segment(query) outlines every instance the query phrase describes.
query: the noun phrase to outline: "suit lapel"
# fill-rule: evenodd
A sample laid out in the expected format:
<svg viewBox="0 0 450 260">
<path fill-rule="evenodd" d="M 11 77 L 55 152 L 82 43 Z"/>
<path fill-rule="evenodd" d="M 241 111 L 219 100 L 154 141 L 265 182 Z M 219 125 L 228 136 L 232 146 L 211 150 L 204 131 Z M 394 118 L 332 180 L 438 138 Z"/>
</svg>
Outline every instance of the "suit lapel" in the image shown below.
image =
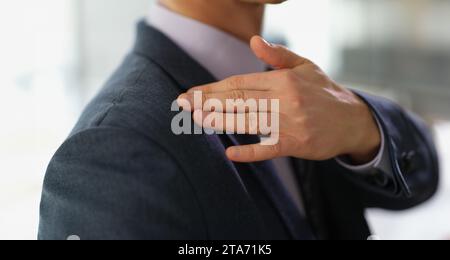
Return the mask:
<svg viewBox="0 0 450 260">
<path fill-rule="evenodd" d="M 169 75 L 171 76 L 176 83 L 180 86 L 181 90 L 185 91 L 194 86 L 206 84 L 216 81 L 214 77 L 204 68 L 177 45 L 163 34 L 157 30 L 143 22 L 138 23 L 138 37 L 134 48 L 134 52 L 150 59 Z"/>
<path fill-rule="evenodd" d="M 282 184 L 271 161 L 266 161 L 257 163 L 249 164 L 249 166 L 254 172 L 257 179 L 270 198 L 272 203 L 277 210 L 292 238 L 299 240 L 309 240 L 314 238 L 308 224 L 300 214 L 294 202 Z M 230 135 L 228 136 L 235 145 L 244 144 L 260 143 L 260 138 L 256 136 L 240 135 Z"/>
<path fill-rule="evenodd" d="M 218 136 L 214 135 L 184 135 L 176 136 L 169 131 L 160 131 L 152 137 L 162 141 L 164 148 L 173 153 L 194 189 L 207 225 L 208 239 L 229 240 L 235 239 L 250 240 L 269 239 L 265 231 L 263 222 L 254 203 L 249 197 L 234 165 L 224 157 L 225 148 Z M 138 26 L 137 38 L 133 53 L 149 60 L 162 70 L 174 81 L 167 84 L 168 89 L 164 90 L 175 100 L 178 95 L 196 85 L 206 84 L 215 81 L 214 77 L 163 34 L 142 21 Z M 170 129 L 173 114 L 158 122 L 151 122 L 155 124 L 162 124 L 158 127 L 164 129 Z M 171 87 L 175 81 L 177 89 Z M 163 116 L 166 112 L 163 108 L 161 112 Z M 191 152 L 195 146 L 195 153 Z M 207 154 L 208 158 L 201 156 Z M 170 104 L 167 109 L 170 111 Z"/>
</svg>

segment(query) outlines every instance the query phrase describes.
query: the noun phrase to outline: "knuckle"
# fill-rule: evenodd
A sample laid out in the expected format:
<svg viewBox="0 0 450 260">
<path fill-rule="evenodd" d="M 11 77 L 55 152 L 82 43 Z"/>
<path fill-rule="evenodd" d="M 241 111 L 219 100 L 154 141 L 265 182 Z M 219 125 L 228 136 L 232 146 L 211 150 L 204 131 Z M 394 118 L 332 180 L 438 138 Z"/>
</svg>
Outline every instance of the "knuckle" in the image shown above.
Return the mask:
<svg viewBox="0 0 450 260">
<path fill-rule="evenodd" d="M 231 97 L 235 100 L 245 100 L 246 98 L 246 96 L 245 91 L 239 90 L 233 90 L 231 93 Z"/>
<path fill-rule="evenodd" d="M 250 158 L 255 158 L 256 154 L 255 148 L 253 146 L 249 146 L 247 150 L 247 156 Z"/>
<path fill-rule="evenodd" d="M 271 150 L 274 155 L 280 155 L 281 153 L 281 144 L 279 143 L 277 143 L 271 146 L 270 147 Z"/>
<path fill-rule="evenodd" d="M 234 89 L 240 89 L 244 82 L 243 78 L 238 76 L 232 76 L 227 80 L 229 87 L 229 88 Z"/>
<path fill-rule="evenodd" d="M 303 122 L 304 120 L 302 116 L 297 115 L 297 116 L 292 117 L 292 121 L 295 125 L 300 126 L 298 125 L 303 126 Z"/>
<path fill-rule="evenodd" d="M 304 107 L 305 101 L 304 97 L 300 95 L 294 95 L 291 99 L 290 103 L 294 109 L 294 111 L 297 111 Z"/>
<path fill-rule="evenodd" d="M 306 147 L 312 147 L 314 143 L 314 139 L 313 135 L 312 135 L 308 133 L 306 134 L 305 134 L 301 141 L 303 146 Z"/>
<path fill-rule="evenodd" d="M 209 94 L 203 93 L 202 98 L 202 102 L 204 107 L 205 106 L 209 105 L 212 99 L 211 95 Z"/>
<path fill-rule="evenodd" d="M 201 88 L 198 88 L 197 91 L 200 91 L 204 93 L 205 92 L 211 92 L 213 91 L 213 87 L 208 85 L 209 86 L 205 86 Z"/>
<path fill-rule="evenodd" d="M 296 73 L 292 70 L 287 70 L 283 72 L 283 76 L 287 83 L 291 85 L 294 84 L 296 84 L 298 81 L 298 77 Z"/>
<path fill-rule="evenodd" d="M 305 132 L 305 136 L 309 137 L 313 135 L 312 134 L 311 132 L 314 127 L 314 121 L 309 118 L 306 116 L 302 121 L 302 128 Z"/>
</svg>

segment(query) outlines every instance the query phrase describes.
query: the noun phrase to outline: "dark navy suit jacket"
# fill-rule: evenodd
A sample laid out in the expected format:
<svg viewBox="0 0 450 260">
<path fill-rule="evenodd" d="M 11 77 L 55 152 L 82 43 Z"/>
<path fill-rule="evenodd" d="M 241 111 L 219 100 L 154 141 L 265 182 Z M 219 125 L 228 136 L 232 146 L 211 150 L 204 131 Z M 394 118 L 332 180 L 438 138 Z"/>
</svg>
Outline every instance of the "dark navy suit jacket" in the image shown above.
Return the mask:
<svg viewBox="0 0 450 260">
<path fill-rule="evenodd" d="M 397 210 L 407 209 L 425 201 L 436 192 L 438 180 L 438 165 L 436 153 L 429 131 L 422 122 L 390 101 L 358 92 L 369 104 L 382 124 L 390 151 L 394 174 L 375 172 L 371 175 L 357 175 L 341 167 L 333 160 L 318 162 L 292 159 L 304 200 L 307 223 L 293 208 L 292 204 L 278 187 L 277 180 L 259 164 L 235 164 L 227 160 L 224 151 L 227 146 L 240 140 L 231 138 L 229 143 L 220 135 L 174 135 L 171 130 L 172 118 L 179 113 L 170 110 L 173 101 L 190 87 L 215 81 L 209 73 L 160 32 L 142 23 L 138 27 L 136 46 L 93 101 L 87 107 L 73 131 L 53 157 L 47 170 L 42 196 L 39 233 L 39 239 L 64 239 L 74 234 L 83 239 L 255 239 L 300 239 L 311 238 L 306 230 L 310 229 L 316 239 L 366 239 L 370 233 L 364 214 L 365 209 L 375 207 Z"/>
</svg>

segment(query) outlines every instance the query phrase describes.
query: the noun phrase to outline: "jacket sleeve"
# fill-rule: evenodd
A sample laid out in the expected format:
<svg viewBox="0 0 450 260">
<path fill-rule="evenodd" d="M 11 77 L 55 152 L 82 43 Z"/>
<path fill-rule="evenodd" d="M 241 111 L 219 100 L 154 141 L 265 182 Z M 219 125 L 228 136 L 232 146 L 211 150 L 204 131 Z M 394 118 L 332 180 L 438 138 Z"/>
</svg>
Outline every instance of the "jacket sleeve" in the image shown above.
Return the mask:
<svg viewBox="0 0 450 260">
<path fill-rule="evenodd" d="M 343 168 L 344 173 L 353 184 L 359 198 L 364 207 L 369 208 L 375 207 L 396 210 L 408 209 L 424 202 L 434 195 L 438 187 L 439 173 L 438 157 L 430 130 L 424 122 L 416 116 L 404 110 L 394 103 L 383 98 L 375 97 L 364 93 L 356 92 L 370 107 L 380 122 L 384 132 L 386 143 L 388 146 L 391 165 L 392 169 L 388 172 L 378 169 L 374 170 L 373 174 L 367 175 L 356 175 Z"/>
<path fill-rule="evenodd" d="M 71 236 L 76 236 L 83 240 L 112 239 L 205 239 L 205 233 L 198 203 L 191 187 L 174 159 L 154 142 L 138 134 L 128 130 L 115 128 L 95 128 L 77 134 L 69 138 L 56 153 L 48 168 L 44 183 L 40 214 L 39 239 L 52 240 L 64 240 Z"/>
</svg>

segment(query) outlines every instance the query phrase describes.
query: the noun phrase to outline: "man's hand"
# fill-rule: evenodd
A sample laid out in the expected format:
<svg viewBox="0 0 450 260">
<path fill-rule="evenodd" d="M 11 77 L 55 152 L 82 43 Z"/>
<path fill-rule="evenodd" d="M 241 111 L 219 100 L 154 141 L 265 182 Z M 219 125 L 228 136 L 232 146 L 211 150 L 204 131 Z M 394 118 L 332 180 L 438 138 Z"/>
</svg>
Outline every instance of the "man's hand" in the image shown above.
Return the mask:
<svg viewBox="0 0 450 260">
<path fill-rule="evenodd" d="M 180 96 L 179 100 L 188 100 L 191 104 L 191 109 L 194 114 L 194 121 L 199 125 L 204 126 L 201 115 L 212 113 L 223 113 L 221 117 L 225 122 L 215 124 L 227 131 L 234 130 L 227 128 L 225 121 L 225 113 L 247 113 L 256 111 L 241 111 L 233 107 L 226 107 L 226 99 L 248 99 L 279 99 L 279 111 L 259 111 L 257 112 L 279 113 L 279 143 L 270 146 L 259 144 L 231 147 L 227 151 L 227 155 L 230 160 L 240 162 L 253 162 L 288 156 L 311 160 L 325 160 L 341 156 L 349 156 L 356 165 L 366 163 L 374 159 L 380 146 L 381 140 L 380 130 L 369 108 L 357 95 L 332 81 L 319 67 L 309 60 L 295 54 L 284 47 L 270 44 L 260 37 L 255 36 L 251 41 L 251 47 L 257 57 L 277 70 L 269 72 L 231 77 L 223 81 L 193 88 L 187 93 Z M 203 91 L 203 102 L 213 99 L 221 100 L 226 111 L 207 111 L 204 106 L 194 108 L 193 95 L 194 91 Z"/>
</svg>

